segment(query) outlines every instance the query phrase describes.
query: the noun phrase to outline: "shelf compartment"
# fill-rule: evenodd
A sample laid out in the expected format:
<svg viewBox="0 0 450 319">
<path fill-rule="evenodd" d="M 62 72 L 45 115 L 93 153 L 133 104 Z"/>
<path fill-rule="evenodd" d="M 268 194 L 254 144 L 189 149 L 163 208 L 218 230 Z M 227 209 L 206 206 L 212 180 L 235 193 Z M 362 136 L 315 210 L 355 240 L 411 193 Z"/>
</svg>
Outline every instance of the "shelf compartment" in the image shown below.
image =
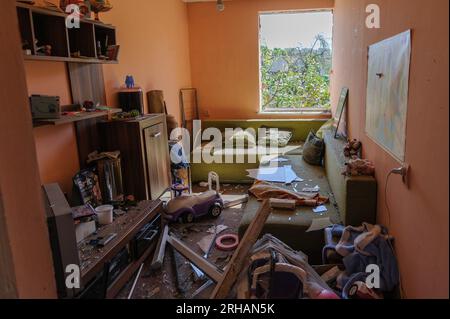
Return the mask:
<svg viewBox="0 0 450 319">
<path fill-rule="evenodd" d="M 116 29 L 114 26 L 90 19 L 81 19 L 81 29 L 70 29 L 66 28 L 65 21 L 68 15 L 66 13 L 53 11 L 36 6 L 20 3 L 16 3 L 16 8 L 19 25 L 19 30 L 22 38 L 23 48 L 31 51 L 30 56 L 24 52 L 24 60 L 66 62 L 96 64 L 117 64 L 118 60 L 110 60 L 99 57 L 105 54 L 109 45 L 117 45 L 116 40 Z M 36 40 L 39 40 L 38 46 L 49 45 L 53 48 L 50 56 L 42 53 L 37 54 L 37 49 Z M 80 52 L 80 56 L 71 57 L 73 52 Z M 97 39 L 100 41 L 101 49 L 97 50 Z"/>
<path fill-rule="evenodd" d="M 95 42 L 97 47 L 100 46 L 97 44 L 100 44 L 101 50 L 100 49 L 101 52 L 97 49 L 97 56 L 99 59 L 100 55 L 106 56 L 107 54 L 107 49 L 109 45 L 116 45 L 116 31 L 114 27 L 96 25 L 94 26 L 95 30 Z"/>
<path fill-rule="evenodd" d="M 52 48 L 51 52 L 51 56 L 62 57 L 69 57 L 68 42 L 68 33 L 65 24 L 65 18 L 57 16 L 41 14 L 33 11 L 32 16 L 35 35 L 35 38 L 37 42 L 37 47 L 45 45 L 50 45 Z"/>
<path fill-rule="evenodd" d="M 68 29 L 69 40 L 70 54 L 71 58 L 80 58 L 76 56 L 75 57 L 71 54 L 79 52 L 82 58 L 89 58 L 96 59 L 95 37 L 94 32 L 94 25 L 89 23 L 81 22 L 79 30 L 76 28 Z"/>
<path fill-rule="evenodd" d="M 31 11 L 25 8 L 17 7 L 17 14 L 18 18 L 21 37 L 22 49 L 27 50 L 31 50 L 31 54 L 35 54 L 35 50 L 33 30 L 32 26 Z"/>
</svg>

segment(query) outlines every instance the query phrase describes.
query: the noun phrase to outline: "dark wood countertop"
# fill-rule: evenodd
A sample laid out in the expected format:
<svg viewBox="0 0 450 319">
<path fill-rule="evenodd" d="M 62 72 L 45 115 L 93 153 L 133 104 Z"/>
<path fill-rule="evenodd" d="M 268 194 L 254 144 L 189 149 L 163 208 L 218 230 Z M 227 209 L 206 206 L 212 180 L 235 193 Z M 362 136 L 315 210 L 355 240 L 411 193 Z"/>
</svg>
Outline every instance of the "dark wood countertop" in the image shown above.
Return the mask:
<svg viewBox="0 0 450 319">
<path fill-rule="evenodd" d="M 123 215 L 116 218 L 113 224 L 99 228 L 97 234 L 93 234 L 78 245 L 80 261 L 82 284 L 86 284 L 98 274 L 103 268 L 105 264 L 125 247 L 141 228 L 159 215 L 162 211 L 162 202 L 158 200 L 156 201 L 143 201 L 139 203 L 137 207 L 131 209 Z M 97 248 L 89 245 L 89 242 L 100 237 L 106 237 L 114 232 L 118 236 L 103 248 Z"/>
</svg>

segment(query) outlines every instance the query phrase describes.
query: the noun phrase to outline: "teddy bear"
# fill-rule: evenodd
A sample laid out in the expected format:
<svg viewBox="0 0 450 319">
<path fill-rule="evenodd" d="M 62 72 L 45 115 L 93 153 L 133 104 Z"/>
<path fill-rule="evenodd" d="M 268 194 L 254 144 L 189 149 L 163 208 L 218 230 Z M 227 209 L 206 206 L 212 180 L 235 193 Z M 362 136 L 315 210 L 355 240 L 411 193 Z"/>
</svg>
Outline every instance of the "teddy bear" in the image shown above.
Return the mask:
<svg viewBox="0 0 450 319">
<path fill-rule="evenodd" d="M 346 166 L 343 175 L 348 176 L 374 176 L 375 172 L 375 168 L 374 164 L 370 161 L 365 159 L 361 159 L 355 156 L 354 156 L 344 165 Z"/>
<path fill-rule="evenodd" d="M 344 153 L 345 157 L 351 157 L 356 156 L 360 157 L 361 154 L 362 144 L 361 142 L 355 139 L 353 140 L 349 140 L 345 147 L 344 148 Z"/>
</svg>

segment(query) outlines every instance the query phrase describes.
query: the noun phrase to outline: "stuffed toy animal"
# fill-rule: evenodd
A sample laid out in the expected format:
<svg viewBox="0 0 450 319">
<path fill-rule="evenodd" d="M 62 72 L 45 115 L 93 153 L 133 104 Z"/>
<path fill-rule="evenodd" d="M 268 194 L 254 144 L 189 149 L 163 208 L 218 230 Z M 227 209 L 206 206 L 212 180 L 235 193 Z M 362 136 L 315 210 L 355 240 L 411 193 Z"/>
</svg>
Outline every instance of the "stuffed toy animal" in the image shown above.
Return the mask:
<svg viewBox="0 0 450 319">
<path fill-rule="evenodd" d="M 356 156 L 353 156 L 351 160 L 350 160 L 345 164 L 346 166 L 345 170 L 342 175 L 349 176 L 374 176 L 375 172 L 375 167 L 373 163 L 371 161 L 364 159 L 357 158 Z"/>
<path fill-rule="evenodd" d="M 353 140 L 349 140 L 345 147 L 344 148 L 344 153 L 345 157 L 349 157 L 356 156 L 360 157 L 361 155 L 362 143 L 359 141 L 355 139 Z"/>
</svg>

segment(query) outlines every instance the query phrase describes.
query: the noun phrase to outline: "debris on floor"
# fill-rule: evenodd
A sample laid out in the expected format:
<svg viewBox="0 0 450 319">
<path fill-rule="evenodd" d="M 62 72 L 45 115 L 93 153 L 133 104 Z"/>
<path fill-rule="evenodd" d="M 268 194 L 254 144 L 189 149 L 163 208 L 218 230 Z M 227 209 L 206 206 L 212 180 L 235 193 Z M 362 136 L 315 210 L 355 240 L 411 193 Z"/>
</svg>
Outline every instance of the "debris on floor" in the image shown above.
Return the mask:
<svg viewBox="0 0 450 319">
<path fill-rule="evenodd" d="M 166 248 L 163 261 L 160 269 L 155 270 L 151 269 L 152 259 L 147 260 L 133 294 L 133 299 L 163 299 L 196 298 L 208 298 L 214 288 L 214 284 L 209 285 L 194 297 L 194 293 L 209 281 L 207 277 L 196 282 L 193 270 L 190 263 L 185 257 L 181 256 L 177 257 L 180 268 L 176 271 L 183 279 L 181 283 L 184 293 L 179 292 L 177 286 L 177 276 L 174 270 L 173 263 L 173 258 L 170 245 L 166 245 Z M 232 233 L 237 233 L 238 228 L 244 212 L 246 203 L 226 209 L 222 213 L 217 219 L 207 216 L 203 218 L 199 218 L 195 223 L 189 224 L 179 224 L 175 223 L 170 226 L 170 233 L 181 240 L 199 255 L 204 256 L 206 252 L 197 245 L 205 236 L 217 234 Z M 229 262 L 233 252 L 221 252 L 214 246 L 215 240 L 214 241 L 210 253 L 207 259 L 219 269 L 223 269 Z M 247 193 L 248 186 L 244 185 L 222 185 L 222 192 L 226 195 L 241 195 Z M 129 282 L 124 288 L 117 298 L 127 299 L 132 287 L 133 282 Z M 194 192 L 205 191 L 194 186 Z"/>
</svg>

